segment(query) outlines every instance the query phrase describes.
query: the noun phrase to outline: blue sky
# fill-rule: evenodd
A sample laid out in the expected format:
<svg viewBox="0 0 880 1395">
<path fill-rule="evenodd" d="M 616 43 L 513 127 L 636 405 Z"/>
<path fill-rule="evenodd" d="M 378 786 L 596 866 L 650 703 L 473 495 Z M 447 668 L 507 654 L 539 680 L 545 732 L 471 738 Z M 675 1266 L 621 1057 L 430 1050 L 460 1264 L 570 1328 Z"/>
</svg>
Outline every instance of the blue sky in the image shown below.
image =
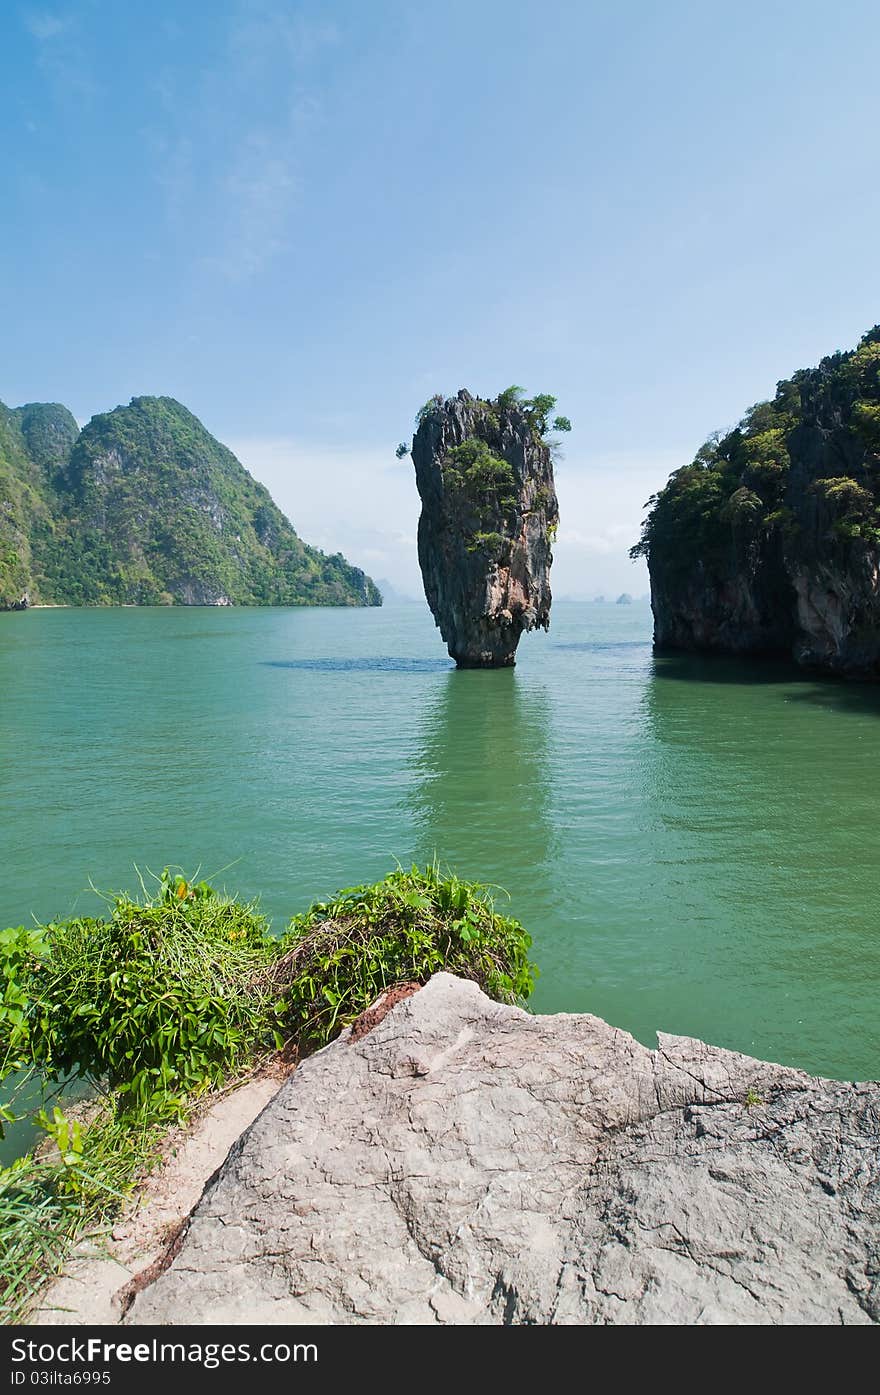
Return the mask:
<svg viewBox="0 0 880 1395">
<path fill-rule="evenodd" d="M 555 575 L 556 593 L 645 589 L 644 573 L 625 559 L 646 499 L 713 429 L 731 424 L 785 374 L 855 340 L 880 317 L 876 79 L 880 57 L 880 11 L 873 0 L 737 0 L 651 0 L 210 0 L 84 0 L 33 7 L 5 0 L 0 48 L 2 317 L 0 400 L 63 400 L 81 420 L 144 392 L 180 398 L 268 484 L 303 536 L 416 593 L 415 524 L 419 510 L 410 468 L 392 456 L 419 405 L 434 391 L 492 393 L 512 382 L 555 394 L 575 425 L 557 474 L 562 511 Z"/>
</svg>

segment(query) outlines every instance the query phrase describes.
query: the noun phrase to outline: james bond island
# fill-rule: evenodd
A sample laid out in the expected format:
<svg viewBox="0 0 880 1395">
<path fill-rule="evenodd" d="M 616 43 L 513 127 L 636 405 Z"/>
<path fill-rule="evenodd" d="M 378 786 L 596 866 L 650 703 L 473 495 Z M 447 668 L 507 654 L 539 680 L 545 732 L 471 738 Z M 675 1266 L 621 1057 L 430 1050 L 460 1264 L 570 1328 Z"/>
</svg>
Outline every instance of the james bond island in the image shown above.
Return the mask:
<svg viewBox="0 0 880 1395">
<path fill-rule="evenodd" d="M 734 430 L 708 439 L 691 464 L 677 471 L 654 499 L 633 556 L 645 555 L 649 566 L 657 648 L 790 655 L 801 665 L 859 677 L 880 678 L 880 325 L 865 334 L 856 350 L 835 354 L 779 383 L 774 399 L 753 406 Z"/>
<path fill-rule="evenodd" d="M 453 398 L 432 397 L 419 412 L 411 450 L 422 507 L 418 529 L 418 555 L 427 599 L 440 632 L 459 668 L 494 668 L 513 665 L 521 633 L 539 627 L 549 629 L 551 547 L 558 523 L 558 505 L 553 478 L 552 441 L 547 439 L 547 430 L 570 431 L 567 417 L 550 418 L 556 399 L 546 394 L 525 400 L 520 389 L 512 386 L 493 400 L 476 398 L 463 389 Z M 410 448 L 402 442 L 397 455 L 404 456 Z"/>
</svg>

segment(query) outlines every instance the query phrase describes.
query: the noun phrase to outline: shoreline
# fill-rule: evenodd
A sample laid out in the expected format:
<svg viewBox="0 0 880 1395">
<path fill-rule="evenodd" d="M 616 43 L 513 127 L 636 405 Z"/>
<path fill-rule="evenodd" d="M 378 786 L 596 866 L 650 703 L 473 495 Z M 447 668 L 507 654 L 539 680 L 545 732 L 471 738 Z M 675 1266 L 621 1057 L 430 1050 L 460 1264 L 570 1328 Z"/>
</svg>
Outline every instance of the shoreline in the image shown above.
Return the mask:
<svg viewBox="0 0 880 1395">
<path fill-rule="evenodd" d="M 186 1124 L 172 1127 L 162 1142 L 160 1163 L 141 1180 L 106 1233 L 82 1237 L 57 1275 L 49 1280 L 21 1321 L 26 1325 L 60 1326 L 93 1324 L 115 1325 L 121 1322 L 137 1291 L 157 1277 L 170 1250 L 200 1198 L 209 1179 L 225 1161 L 231 1148 L 272 1100 L 295 1068 L 278 1055 L 250 1078 L 227 1089 L 209 1094 Z"/>
</svg>

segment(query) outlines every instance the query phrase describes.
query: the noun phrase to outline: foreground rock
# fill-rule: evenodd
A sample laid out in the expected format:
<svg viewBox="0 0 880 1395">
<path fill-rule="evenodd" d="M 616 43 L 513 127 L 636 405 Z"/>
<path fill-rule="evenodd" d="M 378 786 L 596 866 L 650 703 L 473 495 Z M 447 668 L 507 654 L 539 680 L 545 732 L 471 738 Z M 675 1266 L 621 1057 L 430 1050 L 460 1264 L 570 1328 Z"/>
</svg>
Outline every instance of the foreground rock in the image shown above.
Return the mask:
<svg viewBox="0 0 880 1395">
<path fill-rule="evenodd" d="M 136 1323 L 870 1323 L 880 1319 L 880 1159 L 880 1087 L 824 1081 L 683 1038 L 662 1037 L 656 1052 L 591 1016 L 534 1017 L 490 1001 L 474 985 L 440 974 L 357 1040 L 341 1039 L 303 1064 L 239 1141 L 205 1193 L 166 1272 L 136 1295 L 126 1320 Z"/>
<path fill-rule="evenodd" d="M 549 445 L 528 406 L 514 401 L 475 399 L 464 389 L 452 400 L 435 399 L 425 407 L 411 448 L 422 507 L 418 529 L 418 555 L 428 602 L 450 654 L 459 667 L 499 667 L 512 665 L 522 632 L 549 625 L 551 541 L 559 517 Z"/>
<path fill-rule="evenodd" d="M 278 1091 L 284 1071 L 280 1060 L 256 1077 L 227 1094 L 203 1100 L 203 1112 L 188 1127 L 172 1129 L 166 1139 L 163 1165 L 146 1177 L 118 1219 L 110 1236 L 85 1237 L 65 1264 L 63 1272 L 46 1287 L 28 1318 L 28 1323 L 46 1325 L 118 1324 L 137 1287 L 161 1271 L 171 1245 L 203 1192 L 205 1181 L 222 1164 L 232 1144 Z"/>
</svg>

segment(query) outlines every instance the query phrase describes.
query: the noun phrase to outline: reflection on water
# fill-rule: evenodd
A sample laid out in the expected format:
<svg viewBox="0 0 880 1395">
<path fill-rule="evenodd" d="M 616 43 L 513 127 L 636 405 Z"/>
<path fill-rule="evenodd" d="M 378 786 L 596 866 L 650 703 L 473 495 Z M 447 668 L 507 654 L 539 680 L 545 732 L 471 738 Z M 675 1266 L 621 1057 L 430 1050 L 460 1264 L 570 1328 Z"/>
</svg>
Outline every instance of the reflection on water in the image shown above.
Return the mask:
<svg viewBox="0 0 880 1395">
<path fill-rule="evenodd" d="M 538 1011 L 591 1011 L 651 1042 L 656 1029 L 695 1035 L 759 1055 L 842 1076 L 880 1076 L 880 959 L 876 883 L 880 836 L 876 792 L 880 755 L 880 687 L 823 681 L 777 665 L 691 656 L 652 656 L 648 606 L 554 605 L 553 631 L 524 639 L 515 671 L 456 673 L 425 607 L 310 610 L 52 610 L 0 617 L 0 843 L 7 854 L 0 880 L 0 926 L 99 909 L 88 886 L 136 889 L 135 869 L 180 865 L 261 903 L 278 928 L 315 898 L 384 875 L 395 862 L 437 857 L 463 875 L 508 889 L 511 910 L 531 932 L 542 973 L 533 1004 Z"/>
<path fill-rule="evenodd" d="M 310 658 L 264 661 L 267 667 L 305 671 L 332 673 L 372 673 L 376 672 L 399 673 L 431 673 L 449 670 L 453 666 L 450 660 L 431 658 L 399 657 L 376 657 L 365 658 Z"/>
<path fill-rule="evenodd" d="M 412 761 L 414 780 L 407 799 L 415 820 L 417 854 L 422 861 L 436 858 L 465 876 L 502 886 L 511 892 L 510 872 L 516 868 L 518 880 L 531 879 L 530 900 L 548 876 L 551 843 L 547 749 L 549 715 L 547 698 L 540 684 L 526 685 L 513 668 L 494 672 L 452 671 L 428 702 L 420 720 Z"/>
<path fill-rule="evenodd" d="M 741 1018 L 752 1024 L 754 1050 L 844 1076 L 855 1057 L 864 1073 L 876 1074 L 880 1057 L 877 1007 L 880 994 L 880 943 L 876 913 L 876 871 L 880 846 L 874 787 L 864 772 L 880 766 L 880 693 L 876 688 L 824 680 L 778 664 L 686 656 L 656 657 L 646 695 L 647 742 L 644 791 L 663 839 L 663 857 L 678 888 L 678 918 L 687 939 L 693 977 L 702 986 L 694 1033 L 719 1038 L 717 1023 L 729 1016 L 729 995 L 738 994 Z M 803 1047 L 805 1023 L 825 1045 L 813 1058 Z"/>
</svg>

